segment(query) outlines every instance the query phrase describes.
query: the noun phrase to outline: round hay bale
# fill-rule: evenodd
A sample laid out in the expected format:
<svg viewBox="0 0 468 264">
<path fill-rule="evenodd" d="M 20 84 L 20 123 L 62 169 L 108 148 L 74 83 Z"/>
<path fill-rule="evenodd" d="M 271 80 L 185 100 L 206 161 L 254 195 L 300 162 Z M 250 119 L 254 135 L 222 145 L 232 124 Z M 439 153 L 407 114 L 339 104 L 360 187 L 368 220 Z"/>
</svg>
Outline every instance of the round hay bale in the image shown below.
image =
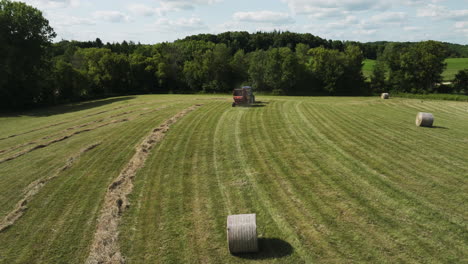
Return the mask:
<svg viewBox="0 0 468 264">
<path fill-rule="evenodd" d="M 242 214 L 238 215 L 229 215 L 227 218 L 227 236 L 229 251 L 234 254 L 239 253 L 247 253 L 258 252 L 258 243 L 256 227 L 256 214 Z"/>
<path fill-rule="evenodd" d="M 381 96 L 382 99 L 389 99 L 389 93 L 382 93 Z"/>
<path fill-rule="evenodd" d="M 434 117 L 433 114 L 429 113 L 418 112 L 416 119 L 416 125 L 422 127 L 432 127 L 434 121 Z"/>
</svg>

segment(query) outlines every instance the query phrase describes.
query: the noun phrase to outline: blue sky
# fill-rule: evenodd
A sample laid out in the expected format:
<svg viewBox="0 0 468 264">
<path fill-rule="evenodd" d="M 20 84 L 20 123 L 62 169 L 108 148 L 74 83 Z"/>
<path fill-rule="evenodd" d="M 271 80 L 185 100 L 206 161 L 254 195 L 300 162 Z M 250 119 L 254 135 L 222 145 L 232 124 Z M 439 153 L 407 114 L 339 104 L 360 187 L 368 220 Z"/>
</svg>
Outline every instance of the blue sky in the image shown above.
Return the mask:
<svg viewBox="0 0 468 264">
<path fill-rule="evenodd" d="M 227 31 L 270 31 L 274 29 L 313 34 L 327 39 L 363 41 L 362 42 L 383 40 L 404 41 L 437 40 L 468 45 L 468 0 L 396 0 L 392 1 L 382 0 L 226 0 L 137 0 L 133 1 L 117 0 L 23 0 L 27 3 L 42 10 L 58 35 L 57 39 L 93 40 L 99 37 L 105 42 L 111 42 L 127 40 L 149 44 L 172 40 L 199 33 L 219 33 Z"/>
</svg>

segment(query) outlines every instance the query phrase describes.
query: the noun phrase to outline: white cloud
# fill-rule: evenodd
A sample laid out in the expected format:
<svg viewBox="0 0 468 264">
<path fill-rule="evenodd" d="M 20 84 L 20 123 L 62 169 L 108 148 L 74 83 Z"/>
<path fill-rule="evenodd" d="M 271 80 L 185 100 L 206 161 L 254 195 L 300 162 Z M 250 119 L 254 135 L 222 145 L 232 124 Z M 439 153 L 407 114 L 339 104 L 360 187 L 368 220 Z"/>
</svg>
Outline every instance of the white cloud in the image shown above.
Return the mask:
<svg viewBox="0 0 468 264">
<path fill-rule="evenodd" d="M 267 23 L 277 25 L 286 24 L 290 24 L 295 22 L 293 18 L 287 13 L 268 11 L 258 11 L 254 12 L 236 12 L 233 16 L 234 20 L 242 22 L 261 23 Z"/>
<path fill-rule="evenodd" d="M 153 16 L 158 13 L 157 9 L 143 4 L 132 4 L 127 7 L 127 8 L 131 13 L 140 16 Z"/>
<path fill-rule="evenodd" d="M 191 10 L 195 9 L 196 6 L 201 5 L 209 5 L 223 1 L 224 0 L 160 0 L 158 1 L 160 5 L 157 9 L 156 7 L 156 12 L 161 15 L 163 15 L 167 13 L 168 12 L 186 10 Z"/>
<path fill-rule="evenodd" d="M 423 28 L 419 27 L 413 26 L 406 26 L 402 28 L 404 29 L 402 30 L 407 31 L 411 31 L 409 32 L 414 31 L 419 31 Z"/>
<path fill-rule="evenodd" d="M 130 18 L 128 16 L 121 12 L 117 11 L 96 11 L 95 13 L 94 11 L 93 17 L 96 19 L 98 19 L 113 23 L 117 23 L 128 22 L 130 21 Z"/>
<path fill-rule="evenodd" d="M 341 10 L 338 8 L 331 8 L 313 7 L 309 7 L 307 11 L 308 15 L 309 13 L 309 18 L 326 18 L 341 17 L 347 14 L 349 12 Z"/>
<path fill-rule="evenodd" d="M 329 9 L 335 9 L 335 11 L 353 11 L 372 10 L 379 9 L 379 10 L 388 8 L 392 5 L 387 1 L 365 0 L 281 0 L 286 3 L 287 3 L 292 12 L 296 14 L 305 14 L 314 15 L 317 11 Z"/>
<path fill-rule="evenodd" d="M 465 37 L 468 38 L 468 21 L 463 21 L 461 22 L 457 22 L 455 23 L 455 27 L 456 31 L 462 33 L 462 34 L 466 34 Z"/>
<path fill-rule="evenodd" d="M 92 19 L 79 17 L 71 16 L 65 16 L 62 15 L 55 17 L 50 21 L 52 22 L 54 26 L 61 27 L 80 26 L 91 25 L 95 25 L 96 21 Z"/>
<path fill-rule="evenodd" d="M 156 21 L 155 25 L 156 29 L 154 30 L 161 32 L 190 32 L 199 30 L 206 29 L 207 27 L 201 19 L 196 17 L 191 17 L 193 18 L 181 18 L 177 20 L 172 20 L 165 18 L 161 18 Z"/>
<path fill-rule="evenodd" d="M 74 7 L 78 7 L 80 4 L 80 0 L 21 0 L 24 2 L 39 8 L 39 9 L 52 8 L 57 8 Z"/>
<path fill-rule="evenodd" d="M 436 19 L 442 19 L 463 20 L 468 20 L 468 9 L 454 10 L 450 10 L 446 7 L 432 4 L 430 4 L 426 6 L 418 9 L 417 12 L 417 16 L 420 17 L 430 17 Z"/>
<path fill-rule="evenodd" d="M 329 29 L 343 29 L 359 23 L 359 20 L 354 16 L 348 16 L 341 20 L 337 21 L 326 24 L 326 27 Z"/>
<path fill-rule="evenodd" d="M 375 15 L 370 18 L 370 21 L 377 23 L 401 23 L 407 20 L 408 19 L 408 15 L 406 13 L 402 12 L 384 12 L 382 13 L 377 14 L 379 15 Z"/>
</svg>

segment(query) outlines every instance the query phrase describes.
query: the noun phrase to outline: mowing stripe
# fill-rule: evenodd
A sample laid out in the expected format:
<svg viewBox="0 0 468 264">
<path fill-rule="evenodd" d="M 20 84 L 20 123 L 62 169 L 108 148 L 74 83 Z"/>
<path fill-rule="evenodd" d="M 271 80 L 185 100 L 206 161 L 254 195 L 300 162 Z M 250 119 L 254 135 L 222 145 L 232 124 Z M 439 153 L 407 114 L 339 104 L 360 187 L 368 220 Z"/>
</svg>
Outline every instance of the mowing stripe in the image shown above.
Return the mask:
<svg viewBox="0 0 468 264">
<path fill-rule="evenodd" d="M 87 263 L 123 263 L 124 259 L 120 252 L 120 247 L 118 243 L 118 225 L 122 213 L 129 205 L 127 197 L 131 192 L 133 188 L 133 180 L 137 172 L 144 164 L 151 150 L 157 143 L 161 142 L 171 125 L 189 113 L 197 109 L 200 105 L 195 105 L 182 111 L 166 121 L 151 132 L 136 149 L 136 152 L 127 165 L 121 172 L 119 176 L 112 182 L 108 189 L 104 199 L 104 205 L 98 220 L 97 226 Z"/>
<path fill-rule="evenodd" d="M 30 184 L 25 190 L 26 195 L 18 202 L 15 209 L 6 215 L 6 216 L 0 223 L 0 232 L 1 232 L 12 225 L 24 214 L 27 209 L 27 204 L 42 188 L 45 185 L 50 181 L 56 178 L 63 172 L 67 170 L 85 153 L 99 146 L 103 142 L 98 142 L 100 143 L 95 143 L 81 150 L 76 154 L 68 159 L 65 165 L 58 169 L 55 173 L 48 177 L 37 180 Z"/>
<path fill-rule="evenodd" d="M 47 147 L 51 145 L 68 139 L 76 135 L 95 130 L 96 129 L 110 125 L 118 123 L 125 122 L 129 121 L 129 119 L 122 119 L 120 120 L 114 120 L 110 122 L 94 127 L 82 130 L 77 131 L 73 133 L 63 136 L 42 144 L 37 145 L 29 149 L 22 151 L 11 156 L 0 160 L 0 164 L 4 163 L 5 162 L 10 161 L 27 154 L 33 151 Z"/>
</svg>

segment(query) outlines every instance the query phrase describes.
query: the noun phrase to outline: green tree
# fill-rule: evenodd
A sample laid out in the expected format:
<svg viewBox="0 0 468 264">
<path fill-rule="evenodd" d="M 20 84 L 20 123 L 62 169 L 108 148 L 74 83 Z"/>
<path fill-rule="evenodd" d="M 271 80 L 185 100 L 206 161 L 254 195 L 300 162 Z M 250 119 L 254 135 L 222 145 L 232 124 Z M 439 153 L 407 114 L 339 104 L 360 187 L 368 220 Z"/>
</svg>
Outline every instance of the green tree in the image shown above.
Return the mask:
<svg viewBox="0 0 468 264">
<path fill-rule="evenodd" d="M 463 69 L 465 70 L 460 70 L 455 76 L 454 80 L 453 81 L 454 90 L 460 93 L 468 94 L 468 69 Z"/>
<path fill-rule="evenodd" d="M 44 94 L 44 81 L 50 67 L 46 60 L 46 54 L 52 40 L 56 35 L 54 31 L 50 26 L 48 21 L 43 17 L 42 12 L 32 7 L 20 2 L 14 2 L 7 0 L 0 0 L 0 105 L 3 107 L 22 107 L 36 103 L 40 103 L 51 96 Z"/>
<path fill-rule="evenodd" d="M 372 71 L 371 78 L 370 76 L 371 82 L 371 88 L 373 92 L 378 93 L 385 92 L 386 88 L 386 72 L 387 72 L 385 64 L 381 60 L 377 60 Z"/>
<path fill-rule="evenodd" d="M 384 60 L 390 71 L 389 80 L 393 90 L 404 92 L 423 93 L 433 91 L 436 84 L 441 82 L 442 78 L 441 75 L 447 65 L 444 62 L 447 55 L 445 47 L 442 43 L 434 41 L 424 41 L 412 45 L 391 43 L 385 48 L 383 56 Z"/>
</svg>

